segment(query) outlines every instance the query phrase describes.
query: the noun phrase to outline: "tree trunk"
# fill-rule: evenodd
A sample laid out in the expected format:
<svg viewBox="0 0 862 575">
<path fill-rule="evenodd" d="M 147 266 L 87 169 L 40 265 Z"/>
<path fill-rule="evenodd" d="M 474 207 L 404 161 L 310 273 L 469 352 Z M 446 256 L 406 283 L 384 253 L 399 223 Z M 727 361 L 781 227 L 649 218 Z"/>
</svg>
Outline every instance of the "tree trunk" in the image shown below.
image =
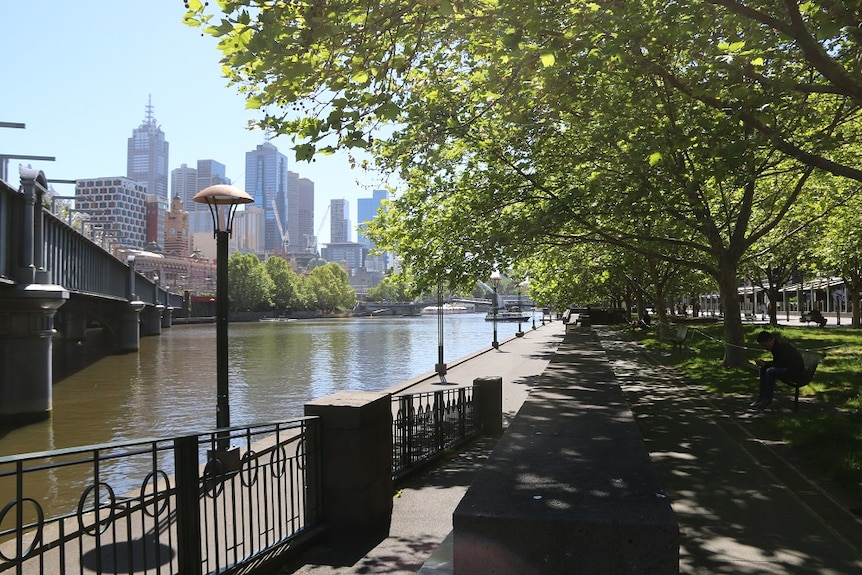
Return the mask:
<svg viewBox="0 0 862 575">
<path fill-rule="evenodd" d="M 851 279 L 845 278 L 845 299 L 849 298 L 852 303 L 851 328 L 860 328 L 860 302 L 862 302 L 862 296 L 860 296 L 860 282 L 858 278 L 853 278 Z"/>
<path fill-rule="evenodd" d="M 745 354 L 742 347 L 745 343 L 738 294 L 738 285 L 735 270 L 726 270 L 718 279 L 719 289 L 724 311 L 724 358 L 722 363 L 724 367 L 734 367 L 741 366 L 745 361 Z"/>
</svg>

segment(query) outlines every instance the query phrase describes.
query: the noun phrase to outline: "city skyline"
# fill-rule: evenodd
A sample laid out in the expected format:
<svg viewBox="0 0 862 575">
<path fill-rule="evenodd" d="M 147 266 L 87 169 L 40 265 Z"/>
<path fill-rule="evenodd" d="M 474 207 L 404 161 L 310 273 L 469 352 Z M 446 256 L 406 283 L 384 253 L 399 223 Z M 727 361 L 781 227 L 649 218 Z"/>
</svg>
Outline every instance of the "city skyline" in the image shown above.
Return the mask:
<svg viewBox="0 0 862 575">
<path fill-rule="evenodd" d="M 74 3 L 52 3 L 49 11 L 40 3 L 16 3 L 6 8 L 7 21 L 19 23 L 3 31 L 9 49 L 4 64 L 8 89 L 0 97 L 1 122 L 25 123 L 26 129 L 0 128 L 0 155 L 54 156 L 56 161 L 9 160 L 9 181 L 16 183 L 19 163 L 43 170 L 50 181 L 124 176 L 127 172 L 127 143 L 132 130 L 143 122 L 151 98 L 153 116 L 169 144 L 169 171 L 207 158 L 226 165 L 226 176 L 238 187 L 245 183 L 245 154 L 267 140 L 263 132 L 246 130 L 247 122 L 259 117 L 260 111 L 246 110 L 243 97 L 221 77 L 220 55 L 212 38 L 201 36 L 199 30 L 183 25 L 184 3 L 174 0 L 129 0 L 118 4 L 84 0 Z M 345 151 L 309 162 L 295 162 L 288 136 L 270 140 L 289 160 L 288 169 L 315 183 L 314 228 L 318 229 L 331 199 L 345 199 L 355 206 L 357 200 L 388 184 L 379 175 L 350 167 L 349 156 Z M 73 185 L 53 184 L 59 194 L 73 193 Z M 319 242 L 328 242 L 329 226 L 324 224 Z"/>
</svg>

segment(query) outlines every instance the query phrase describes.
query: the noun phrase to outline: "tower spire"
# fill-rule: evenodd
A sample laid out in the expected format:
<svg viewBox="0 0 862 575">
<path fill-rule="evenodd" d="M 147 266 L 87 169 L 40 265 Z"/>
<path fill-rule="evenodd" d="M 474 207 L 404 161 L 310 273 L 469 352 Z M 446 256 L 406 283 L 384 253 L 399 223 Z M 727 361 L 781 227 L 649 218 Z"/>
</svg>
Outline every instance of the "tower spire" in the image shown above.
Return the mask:
<svg viewBox="0 0 862 575">
<path fill-rule="evenodd" d="M 153 113 L 152 98 L 150 93 L 148 99 L 148 103 L 146 109 L 146 117 L 145 124 L 152 125 L 156 123 Z"/>
</svg>

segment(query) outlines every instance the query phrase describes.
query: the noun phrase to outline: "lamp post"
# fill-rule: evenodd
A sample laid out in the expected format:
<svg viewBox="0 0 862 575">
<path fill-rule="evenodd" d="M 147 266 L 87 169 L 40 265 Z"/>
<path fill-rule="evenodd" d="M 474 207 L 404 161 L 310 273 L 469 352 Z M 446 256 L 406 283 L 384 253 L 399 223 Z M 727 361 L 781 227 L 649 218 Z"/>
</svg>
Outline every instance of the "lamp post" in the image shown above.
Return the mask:
<svg viewBox="0 0 862 575">
<path fill-rule="evenodd" d="M 208 205 L 212 217 L 214 234 L 217 245 L 216 301 L 217 361 L 217 409 L 216 420 L 217 428 L 230 428 L 229 394 L 228 385 L 228 242 L 232 232 L 232 225 L 237 205 L 253 203 L 253 198 L 244 191 L 229 185 L 220 184 L 208 187 L 200 191 L 193 197 L 193 201 Z M 229 442 L 229 433 L 219 437 L 218 450 L 227 450 Z"/>
<path fill-rule="evenodd" d="M 532 330 L 536 330 L 535 313 L 535 302 L 533 299 L 533 303 L 531 309 L 531 316 Z M 530 280 L 528 276 L 520 285 L 526 291 L 530 285 Z"/>
<path fill-rule="evenodd" d="M 518 330 L 515 337 L 523 337 L 524 333 L 522 329 L 523 310 L 522 307 L 522 288 L 526 285 L 526 281 L 523 281 L 518 284 L 518 311 L 519 315 L 518 322 Z"/>
<path fill-rule="evenodd" d="M 443 306 L 442 281 L 438 281 L 437 296 L 437 312 L 438 334 L 438 361 L 435 366 L 435 370 L 439 377 L 442 384 L 447 384 L 446 380 L 447 366 L 444 360 L 444 313 Z"/>
<path fill-rule="evenodd" d="M 498 270 L 496 270 L 491 274 L 490 279 L 493 285 L 493 295 L 494 299 L 492 308 L 493 312 L 493 337 L 492 346 L 495 350 L 499 348 L 499 344 L 497 336 L 497 325 L 498 303 L 499 302 L 498 295 L 498 287 L 502 277 Z"/>
</svg>

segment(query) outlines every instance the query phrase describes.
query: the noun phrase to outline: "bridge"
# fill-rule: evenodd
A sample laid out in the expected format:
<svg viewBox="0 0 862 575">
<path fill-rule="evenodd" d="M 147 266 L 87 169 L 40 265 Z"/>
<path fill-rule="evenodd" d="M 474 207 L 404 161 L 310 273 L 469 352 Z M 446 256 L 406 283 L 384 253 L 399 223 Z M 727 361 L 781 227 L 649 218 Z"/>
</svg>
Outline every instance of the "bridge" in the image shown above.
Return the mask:
<svg viewBox="0 0 862 575">
<path fill-rule="evenodd" d="M 21 168 L 20 173 L 20 189 L 15 189 L 0 179 L 0 420 L 5 424 L 45 418 L 51 413 L 53 345 L 81 345 L 95 326 L 108 335 L 118 353 L 138 351 L 141 335 L 157 335 L 172 323 L 172 309 L 182 307 L 182 295 L 170 293 L 148 278 L 135 272 L 134 259 L 122 262 L 44 208 L 47 180 L 43 171 Z"/>
</svg>

